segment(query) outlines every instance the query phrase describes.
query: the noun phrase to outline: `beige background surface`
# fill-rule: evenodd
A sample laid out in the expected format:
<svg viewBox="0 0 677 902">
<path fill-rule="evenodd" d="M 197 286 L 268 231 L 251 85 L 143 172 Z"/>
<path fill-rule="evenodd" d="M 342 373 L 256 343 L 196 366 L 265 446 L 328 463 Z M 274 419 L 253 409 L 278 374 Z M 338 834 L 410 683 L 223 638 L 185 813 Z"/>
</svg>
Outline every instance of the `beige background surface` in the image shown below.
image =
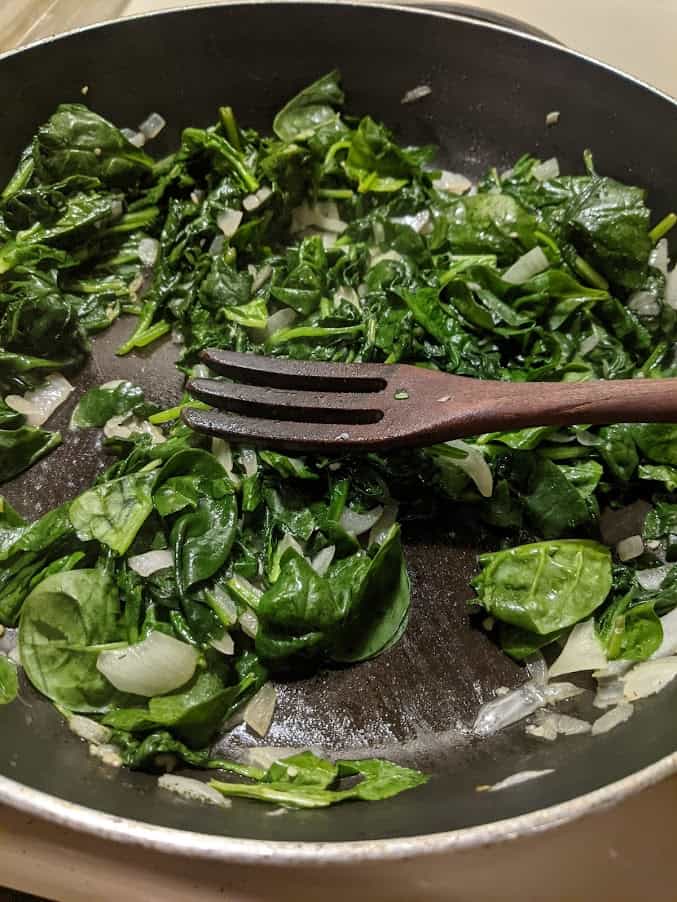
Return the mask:
<svg viewBox="0 0 677 902">
<path fill-rule="evenodd" d="M 530 839 L 440 859 L 431 859 L 385 867 L 368 866 L 353 874 L 341 869 L 322 869 L 303 876 L 287 871 L 271 871 L 193 862 L 106 843 L 43 823 L 0 806 L 0 883 L 64 902 L 161 900 L 168 902 L 191 899 L 237 902 L 311 902 L 350 898 L 375 902 L 423 902 L 429 900 L 463 902 L 519 899 L 523 902 L 595 899 L 628 902 L 648 897 L 654 902 L 677 899 L 677 864 L 673 842 L 677 829 L 677 777 L 613 809 Z M 677 97 L 677 0 L 491 0 L 471 0 L 474 6 L 499 10 L 540 27 L 564 43 L 622 68 Z M 87 0 L 0 0 L 0 49 L 5 49 L 83 24 L 172 6 L 192 5 L 190 0 Z"/>
</svg>

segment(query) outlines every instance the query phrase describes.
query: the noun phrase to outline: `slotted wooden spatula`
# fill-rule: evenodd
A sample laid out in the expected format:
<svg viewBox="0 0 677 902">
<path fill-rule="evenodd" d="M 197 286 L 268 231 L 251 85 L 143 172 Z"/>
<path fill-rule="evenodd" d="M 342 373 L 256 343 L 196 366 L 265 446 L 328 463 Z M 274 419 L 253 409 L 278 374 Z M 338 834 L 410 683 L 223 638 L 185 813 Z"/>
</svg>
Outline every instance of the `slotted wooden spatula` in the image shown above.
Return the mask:
<svg viewBox="0 0 677 902">
<path fill-rule="evenodd" d="M 488 432 L 513 430 L 540 425 L 609 424 L 619 422 L 677 422 L 677 378 L 556 383 L 546 382 L 521 383 L 489 381 L 451 375 L 410 365 L 352 364 L 326 364 L 207 349 L 201 357 L 214 372 L 238 381 L 196 378 L 189 382 L 188 392 L 219 410 L 184 409 L 183 418 L 192 428 L 235 442 L 291 450 L 334 452 L 347 449 L 384 450 L 425 445 Z"/>
</svg>

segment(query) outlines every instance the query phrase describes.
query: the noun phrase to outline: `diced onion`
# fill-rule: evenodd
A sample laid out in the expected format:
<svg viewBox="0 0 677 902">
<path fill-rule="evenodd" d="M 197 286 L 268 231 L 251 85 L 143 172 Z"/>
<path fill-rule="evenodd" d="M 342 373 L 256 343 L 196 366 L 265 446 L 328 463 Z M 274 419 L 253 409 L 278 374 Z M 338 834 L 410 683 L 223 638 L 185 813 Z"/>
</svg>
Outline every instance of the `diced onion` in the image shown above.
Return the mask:
<svg viewBox="0 0 677 902">
<path fill-rule="evenodd" d="M 254 746 L 245 750 L 245 756 L 247 763 L 267 771 L 275 762 L 300 752 L 298 748 L 288 747 L 259 746 Z"/>
<path fill-rule="evenodd" d="M 641 588 L 647 591 L 655 591 L 659 589 L 672 568 L 672 565 L 666 565 L 658 567 L 636 571 L 636 579 Z"/>
<path fill-rule="evenodd" d="M 529 735 L 552 742 L 559 735 L 576 735 L 590 732 L 591 726 L 589 722 L 568 715 L 550 712 L 538 712 L 536 722 L 527 726 L 525 732 Z"/>
<path fill-rule="evenodd" d="M 132 132 L 128 139 L 130 143 L 136 148 L 140 148 L 144 146 L 146 142 L 146 136 L 140 131 Z"/>
<path fill-rule="evenodd" d="M 269 338 L 278 332 L 287 328 L 297 319 L 297 313 L 291 308 L 286 307 L 277 311 L 267 318 L 265 329 L 265 337 Z"/>
<path fill-rule="evenodd" d="M 196 801 L 223 807 L 230 807 L 232 802 L 211 786 L 197 779 L 170 774 L 164 774 L 158 778 L 158 787 L 174 793 L 189 801 Z"/>
<path fill-rule="evenodd" d="M 554 772 L 553 768 L 539 770 L 527 770 L 516 773 L 492 785 L 484 787 L 478 787 L 478 790 L 494 792 L 512 787 L 550 774 Z"/>
<path fill-rule="evenodd" d="M 89 754 L 98 759 L 107 766 L 116 768 L 120 768 L 123 763 L 119 750 L 114 744 L 99 744 L 93 742 L 89 744 Z"/>
<path fill-rule="evenodd" d="M 672 309 L 677 309 L 677 266 L 675 266 L 669 273 L 666 280 L 665 293 L 665 301 Z"/>
<path fill-rule="evenodd" d="M 264 186 L 256 192 L 248 195 L 243 199 L 242 204 L 246 211 L 253 211 L 262 205 L 272 193 L 271 187 Z"/>
<path fill-rule="evenodd" d="M 560 111 L 549 111 L 546 116 L 546 126 L 552 126 L 558 123 L 560 118 Z"/>
<path fill-rule="evenodd" d="M 147 420 L 137 417 L 132 414 L 126 413 L 127 414 L 118 415 L 111 417 L 104 425 L 103 429 L 104 435 L 108 438 L 115 438 L 128 439 L 135 435 L 149 435 L 153 445 L 160 444 L 166 441 L 165 436 L 159 428 Z"/>
<path fill-rule="evenodd" d="M 340 286 L 334 294 L 334 299 L 338 301 L 345 300 L 353 306 L 361 313 L 362 308 L 359 296 L 353 287 L 345 286 Z"/>
<path fill-rule="evenodd" d="M 232 237 L 236 232 L 244 215 L 241 210 L 227 208 L 217 215 L 217 225 L 227 239 Z"/>
<path fill-rule="evenodd" d="M 586 356 L 594 350 L 598 345 L 600 340 L 599 336 L 595 331 L 582 340 L 579 349 L 580 356 Z"/>
<path fill-rule="evenodd" d="M 644 552 L 644 545 L 641 535 L 635 535 L 624 539 L 617 543 L 616 550 L 619 560 L 623 562 L 631 560 L 641 556 Z"/>
<path fill-rule="evenodd" d="M 371 529 L 381 518 L 383 511 L 383 507 L 378 505 L 366 513 L 359 513 L 347 507 L 344 510 L 340 519 L 340 524 L 346 532 L 357 536 Z"/>
<path fill-rule="evenodd" d="M 193 676 L 199 655 L 194 647 L 158 631 L 153 631 L 142 642 L 119 649 L 100 652 L 97 662 L 97 668 L 117 690 L 146 697 L 151 697 L 168 693 L 186 684 Z"/>
<path fill-rule="evenodd" d="M 657 269 L 667 277 L 669 265 L 668 246 L 667 238 L 661 238 L 657 243 L 651 253 L 649 259 L 650 265 Z"/>
<path fill-rule="evenodd" d="M 112 730 L 90 718 L 75 714 L 70 714 L 67 719 L 68 726 L 71 731 L 80 738 L 96 745 L 100 745 L 108 743 L 112 735 Z"/>
<path fill-rule="evenodd" d="M 401 216 L 392 218 L 392 222 L 410 227 L 416 232 L 422 234 L 428 234 L 431 230 L 431 216 L 429 210 L 423 210 L 414 214 Z"/>
<path fill-rule="evenodd" d="M 18 395 L 8 395 L 5 399 L 6 405 L 25 416 L 29 426 L 40 426 L 47 421 L 60 405 L 64 403 L 73 391 L 73 387 L 66 378 L 59 373 L 53 373 L 47 376 L 43 384 L 34 390 L 28 391 L 22 396 Z"/>
<path fill-rule="evenodd" d="M 641 317 L 656 317 L 660 312 L 660 305 L 654 295 L 650 291 L 640 290 L 633 293 L 628 299 L 627 305 L 631 311 Z"/>
<path fill-rule="evenodd" d="M 251 287 L 251 293 L 254 294 L 266 283 L 272 274 L 273 270 L 271 265 L 265 264 L 258 270 L 252 266 L 249 273 L 252 275 L 253 279 Z"/>
<path fill-rule="evenodd" d="M 536 651 L 526 659 L 525 664 L 531 680 L 537 685 L 546 685 L 548 678 L 548 671 L 547 664 L 543 655 L 540 651 Z"/>
<path fill-rule="evenodd" d="M 472 729 L 473 733 L 480 736 L 488 736 L 528 716 L 545 704 L 545 699 L 542 689 L 530 682 L 499 696 L 481 705 Z"/>
<path fill-rule="evenodd" d="M 214 237 L 208 248 L 207 253 L 211 256 L 219 256 L 223 251 L 225 244 L 225 238 L 223 234 L 219 234 Z"/>
<path fill-rule="evenodd" d="M 347 228 L 347 224 L 341 220 L 337 206 L 332 202 L 319 202 L 312 206 L 304 203 L 292 211 L 291 233 L 293 234 L 312 227 L 335 234 L 340 234 Z"/>
<path fill-rule="evenodd" d="M 234 642 L 230 634 L 226 632 L 221 638 L 211 640 L 210 645 L 223 654 L 229 656 L 234 654 L 235 649 Z"/>
<path fill-rule="evenodd" d="M 240 460 L 246 475 L 249 477 L 255 476 L 258 471 L 258 459 L 255 451 L 250 448 L 240 448 Z"/>
<path fill-rule="evenodd" d="M 414 102 L 424 98 L 432 93 L 432 88 L 428 85 L 418 85 L 405 93 L 401 100 L 402 105 Z"/>
<path fill-rule="evenodd" d="M 303 557 L 305 553 L 304 549 L 294 537 L 289 532 L 284 532 L 283 536 L 278 545 L 276 551 L 276 552 L 280 559 L 287 549 L 291 548 L 299 555 Z"/>
<path fill-rule="evenodd" d="M 624 698 L 624 684 L 622 679 L 616 678 L 611 679 L 599 679 L 597 691 L 593 701 L 593 706 L 600 709 L 603 709 L 615 706 L 622 702 Z"/>
<path fill-rule="evenodd" d="M 668 656 L 677 652 L 677 607 L 659 619 L 664 636 L 658 649 L 651 655 L 650 659 L 656 659 Z"/>
<path fill-rule="evenodd" d="M 549 673 L 550 678 L 564 674 L 597 669 L 605 667 L 607 662 L 605 651 L 595 631 L 594 617 L 576 625 L 572 629 L 561 653 L 551 667 Z"/>
<path fill-rule="evenodd" d="M 533 248 L 518 259 L 502 276 L 503 281 L 513 284 L 522 284 L 538 274 L 549 268 L 550 262 L 541 248 L 537 246 Z"/>
<path fill-rule="evenodd" d="M 555 156 L 545 161 L 534 166 L 531 172 L 535 179 L 541 182 L 556 178 L 560 175 L 560 169 L 558 160 Z"/>
<path fill-rule="evenodd" d="M 373 525 L 370 531 L 368 541 L 369 545 L 382 543 L 397 519 L 399 505 L 395 502 L 389 501 L 384 505 L 382 514 L 378 521 Z"/>
<path fill-rule="evenodd" d="M 159 242 L 155 239 L 147 237 L 139 241 L 138 252 L 139 258 L 144 265 L 152 265 L 156 262 L 160 248 Z"/>
<path fill-rule="evenodd" d="M 654 694 L 660 691 L 677 676 L 677 655 L 658 659 L 641 662 L 631 669 L 624 679 L 624 695 L 627 700 L 632 701 Z"/>
<path fill-rule="evenodd" d="M 229 443 L 223 439 L 217 438 L 213 438 L 211 444 L 211 451 L 226 472 L 230 474 L 233 468 L 233 460 L 231 448 Z"/>
<path fill-rule="evenodd" d="M 240 614 L 239 619 L 239 623 L 244 633 L 252 638 L 255 638 L 258 632 L 258 619 L 255 613 L 249 609 L 247 609 Z"/>
<path fill-rule="evenodd" d="M 162 130 L 166 126 L 166 121 L 161 115 L 156 112 L 152 112 L 143 122 L 139 124 L 139 130 L 146 138 L 148 140 L 155 138 Z"/>
<path fill-rule="evenodd" d="M 560 702 L 577 696 L 585 692 L 584 689 L 572 683 L 564 681 L 549 682 L 542 687 L 547 705 L 554 705 Z"/>
<path fill-rule="evenodd" d="M 369 266 L 372 268 L 381 262 L 391 260 L 397 262 L 401 261 L 404 259 L 401 254 L 394 250 L 389 250 L 381 253 L 377 251 L 371 258 Z"/>
<path fill-rule="evenodd" d="M 163 550 L 155 550 L 140 554 L 129 558 L 127 562 L 130 568 L 140 576 L 145 578 L 158 571 L 170 568 L 174 566 L 174 558 L 171 550 L 165 549 Z"/>
<path fill-rule="evenodd" d="M 470 477 L 483 497 L 491 497 L 493 490 L 493 476 L 484 455 L 479 447 L 468 444 L 461 440 L 454 440 L 446 443 L 449 447 L 458 449 L 466 453 L 466 458 L 451 459 L 450 463 L 462 470 Z"/>
<path fill-rule="evenodd" d="M 318 552 L 312 560 L 311 565 L 317 574 L 322 577 L 325 576 L 333 560 L 336 550 L 335 545 L 330 545 Z"/>
<path fill-rule="evenodd" d="M 602 439 L 587 430 L 581 430 L 576 433 L 575 438 L 578 443 L 585 447 L 595 447 L 602 444 Z M 549 437 L 549 442 L 553 437 Z"/>
<path fill-rule="evenodd" d="M 433 181 L 433 187 L 438 190 L 459 195 L 466 193 L 472 187 L 472 183 L 468 178 L 461 174 L 452 172 L 446 170 L 442 170 L 439 177 Z"/>
<path fill-rule="evenodd" d="M 604 714 L 592 723 L 592 735 L 595 736 L 609 731 L 630 718 L 633 713 L 634 709 L 633 705 L 629 703 L 621 703 Z"/>
<path fill-rule="evenodd" d="M 243 712 L 244 722 L 256 733 L 262 737 L 266 735 L 272 722 L 277 699 L 276 689 L 273 683 L 267 681 L 246 705 Z"/>
</svg>

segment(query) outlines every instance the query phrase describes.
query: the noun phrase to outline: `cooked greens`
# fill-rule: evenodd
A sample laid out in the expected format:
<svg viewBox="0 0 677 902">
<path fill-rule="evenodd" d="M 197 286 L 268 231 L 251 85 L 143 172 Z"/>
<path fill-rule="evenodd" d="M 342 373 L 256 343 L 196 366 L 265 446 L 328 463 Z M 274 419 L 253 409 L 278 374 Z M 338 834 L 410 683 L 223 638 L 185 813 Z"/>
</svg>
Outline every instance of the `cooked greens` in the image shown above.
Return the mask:
<svg viewBox="0 0 677 902">
<path fill-rule="evenodd" d="M 677 545 L 677 425 L 655 424 L 532 428 L 388 456 L 297 457 L 207 440 L 179 422 L 189 398 L 163 412 L 147 403 L 140 388 L 124 381 L 89 389 L 72 413 L 72 428 L 106 428 L 117 456 L 91 489 L 30 525 L 5 502 L 0 509 L 0 623 L 18 628 L 21 659 L 31 682 L 66 712 L 89 712 L 107 726 L 126 766 L 153 769 L 169 754 L 194 767 L 220 767 L 254 779 L 254 784 L 213 782 L 220 792 L 311 808 L 350 798 L 381 799 L 423 782 L 422 775 L 387 762 L 325 761 L 305 752 L 263 771 L 211 758 L 208 744 L 277 671 L 362 661 L 388 650 L 406 629 L 411 596 L 396 510 L 450 519 L 469 504 L 498 550 L 481 556 L 475 601 L 491 615 L 499 643 L 513 658 L 524 659 L 593 615 L 608 658 L 647 659 L 662 642 L 661 616 L 677 605 L 672 576 L 646 590 L 635 573 L 674 558 Z M 0 391 L 22 395 L 53 371 L 77 372 L 89 354 L 90 336 L 127 312 L 137 317 L 118 355 L 149 347 L 172 330 L 182 345 L 179 367 L 191 374 L 204 347 L 217 347 L 320 361 L 409 363 L 486 379 L 568 381 L 677 375 L 677 317 L 663 236 L 674 222 L 669 216 L 652 230 L 644 191 L 597 173 L 588 151 L 580 175 L 558 175 L 558 167 L 525 155 L 507 172 L 490 171 L 471 191 L 453 174 L 431 168 L 435 148 L 402 146 L 374 119 L 345 116 L 338 74 L 330 73 L 298 94 L 275 116 L 271 138 L 240 126 L 227 105 L 210 128 L 185 128 L 177 151 L 157 163 L 99 115 L 78 104 L 62 105 L 37 134 L 0 198 Z M 646 523 L 642 556 L 613 564 L 612 549 L 599 542 L 599 510 L 653 493 L 657 504 Z M 60 439 L 0 404 L 0 478 L 9 479 L 51 449 Z M 195 650 L 190 679 L 168 693 L 143 692 L 145 641 L 159 633 Z M 135 694 L 123 693 L 103 674 L 102 654 L 135 662 Z M 358 775 L 363 780 L 345 789 L 340 778 Z"/>
</svg>

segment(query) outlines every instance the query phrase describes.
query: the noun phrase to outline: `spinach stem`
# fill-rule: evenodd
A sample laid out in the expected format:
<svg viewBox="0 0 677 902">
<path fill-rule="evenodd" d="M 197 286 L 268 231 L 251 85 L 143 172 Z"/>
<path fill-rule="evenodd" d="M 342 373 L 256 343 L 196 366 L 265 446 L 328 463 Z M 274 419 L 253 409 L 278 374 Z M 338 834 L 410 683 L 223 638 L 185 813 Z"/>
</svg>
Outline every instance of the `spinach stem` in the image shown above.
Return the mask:
<svg viewBox="0 0 677 902">
<path fill-rule="evenodd" d="M 148 421 L 154 425 L 160 425 L 171 421 L 177 419 L 185 408 L 189 408 L 203 410 L 209 409 L 209 405 L 194 399 L 190 399 L 175 406 L 158 412 L 148 417 Z"/>
<path fill-rule="evenodd" d="M 590 284 L 602 290 L 608 290 L 609 286 L 607 280 L 590 265 L 584 258 L 577 255 L 574 266 L 579 275 L 583 278 Z"/>
<path fill-rule="evenodd" d="M 667 215 L 649 231 L 649 238 L 654 245 L 669 232 L 677 223 L 677 214 L 672 212 Z"/>
<path fill-rule="evenodd" d="M 232 107 L 228 106 L 223 106 L 219 108 L 219 116 L 227 138 L 230 143 L 238 152 L 242 153 L 242 147 L 239 130 Z"/>
</svg>

